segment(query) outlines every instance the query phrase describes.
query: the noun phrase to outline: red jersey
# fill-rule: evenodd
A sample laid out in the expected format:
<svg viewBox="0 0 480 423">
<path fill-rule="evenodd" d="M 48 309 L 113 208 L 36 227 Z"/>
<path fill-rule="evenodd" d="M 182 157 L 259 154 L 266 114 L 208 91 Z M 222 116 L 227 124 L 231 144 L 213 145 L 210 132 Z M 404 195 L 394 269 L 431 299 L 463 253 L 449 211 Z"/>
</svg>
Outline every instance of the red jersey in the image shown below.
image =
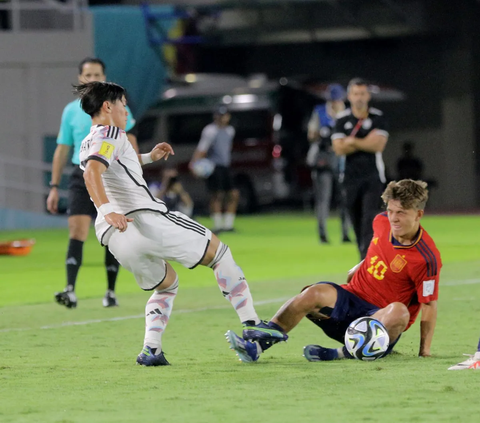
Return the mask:
<svg viewBox="0 0 480 423">
<path fill-rule="evenodd" d="M 392 302 L 400 302 L 406 305 L 410 313 L 410 320 L 406 330 L 413 324 L 420 310 L 421 303 L 427 303 L 438 299 L 438 293 L 439 275 L 442 264 L 440 254 L 433 240 L 421 226 L 415 240 L 409 245 L 402 245 L 393 237 L 389 221 L 386 212 L 376 216 L 373 223 L 374 234 L 365 259 L 348 284 L 342 287 L 366 301 L 382 309 Z"/>
</svg>

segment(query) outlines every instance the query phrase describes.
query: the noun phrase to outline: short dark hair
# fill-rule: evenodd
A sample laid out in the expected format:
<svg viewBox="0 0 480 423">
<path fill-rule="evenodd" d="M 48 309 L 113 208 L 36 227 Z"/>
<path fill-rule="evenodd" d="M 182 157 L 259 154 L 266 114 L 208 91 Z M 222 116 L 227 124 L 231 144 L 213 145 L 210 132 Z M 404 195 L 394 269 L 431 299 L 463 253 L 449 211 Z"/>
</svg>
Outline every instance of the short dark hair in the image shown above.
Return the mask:
<svg viewBox="0 0 480 423">
<path fill-rule="evenodd" d="M 86 58 L 82 60 L 78 66 L 79 71 L 79 75 L 81 75 L 82 74 L 84 65 L 88 63 L 91 63 L 100 65 L 102 68 L 103 73 L 105 74 L 106 66 L 104 62 L 101 59 L 92 57 L 86 57 Z"/>
<path fill-rule="evenodd" d="M 428 199 L 428 191 L 426 182 L 420 180 L 402 179 L 404 180 L 390 182 L 381 197 L 385 204 L 388 205 L 388 201 L 393 200 L 399 201 L 402 207 L 406 209 L 424 210 Z"/>
<path fill-rule="evenodd" d="M 126 96 L 126 89 L 119 85 L 111 82 L 100 82 L 95 81 L 73 86 L 74 92 L 80 98 L 82 110 L 92 117 L 96 116 L 100 111 L 104 102 L 107 101 L 114 103 L 118 100 L 121 100 L 123 96 Z"/>
<path fill-rule="evenodd" d="M 347 92 L 351 92 L 350 91 L 353 86 L 366 86 L 368 89 L 369 85 L 369 84 L 365 79 L 356 77 L 358 78 L 354 78 L 349 81 L 347 89 Z"/>
</svg>

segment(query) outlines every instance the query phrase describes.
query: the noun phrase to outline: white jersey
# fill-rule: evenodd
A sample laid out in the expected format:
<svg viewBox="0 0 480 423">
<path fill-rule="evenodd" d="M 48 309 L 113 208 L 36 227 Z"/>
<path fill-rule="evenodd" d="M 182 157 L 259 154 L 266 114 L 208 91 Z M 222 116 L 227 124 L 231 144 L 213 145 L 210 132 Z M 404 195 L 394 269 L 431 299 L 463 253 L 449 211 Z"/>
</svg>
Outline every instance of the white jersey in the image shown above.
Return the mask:
<svg viewBox="0 0 480 423">
<path fill-rule="evenodd" d="M 84 170 L 88 160 L 96 160 L 104 164 L 108 168 L 102 175 L 103 183 L 107 197 L 115 212 L 126 215 L 135 211 L 146 210 L 158 211 L 165 214 L 169 210 L 164 202 L 156 198 L 151 194 L 143 177 L 143 172 L 137 154 L 128 140 L 125 131 L 117 127 L 111 126 L 96 125 L 91 127 L 89 135 L 82 141 L 80 152 L 80 168 Z M 102 245 L 107 245 L 111 227 L 105 220 L 102 214 L 97 211 L 97 216 L 95 224 L 96 236 Z"/>
</svg>

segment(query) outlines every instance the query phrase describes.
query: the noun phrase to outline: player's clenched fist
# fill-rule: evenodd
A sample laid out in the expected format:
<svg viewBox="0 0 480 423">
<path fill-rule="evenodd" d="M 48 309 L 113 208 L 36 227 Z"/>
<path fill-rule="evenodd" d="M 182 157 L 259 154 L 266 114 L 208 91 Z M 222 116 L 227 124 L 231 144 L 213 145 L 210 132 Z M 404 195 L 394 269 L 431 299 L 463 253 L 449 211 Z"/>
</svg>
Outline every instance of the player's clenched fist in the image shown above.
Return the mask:
<svg viewBox="0 0 480 423">
<path fill-rule="evenodd" d="M 121 232 L 125 232 L 128 227 L 128 222 L 132 222 L 134 218 L 128 218 L 124 215 L 113 212 L 106 215 L 105 216 L 105 220 L 111 225 L 117 229 Z"/>
</svg>

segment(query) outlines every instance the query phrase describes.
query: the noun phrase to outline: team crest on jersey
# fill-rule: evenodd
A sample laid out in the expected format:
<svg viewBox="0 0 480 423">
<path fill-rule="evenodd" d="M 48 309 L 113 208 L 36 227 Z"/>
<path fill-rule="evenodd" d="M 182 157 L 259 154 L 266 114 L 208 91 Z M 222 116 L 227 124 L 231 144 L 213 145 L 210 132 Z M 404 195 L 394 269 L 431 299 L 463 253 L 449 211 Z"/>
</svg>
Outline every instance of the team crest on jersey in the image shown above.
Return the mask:
<svg viewBox="0 0 480 423">
<path fill-rule="evenodd" d="M 114 146 L 111 144 L 104 141 L 101 146 L 100 151 L 99 149 L 99 154 L 105 157 L 105 158 L 110 159 L 114 150 Z"/>
<path fill-rule="evenodd" d="M 362 124 L 362 127 L 367 130 L 371 128 L 372 124 L 372 120 L 369 118 L 368 118 L 364 120 Z"/>
<path fill-rule="evenodd" d="M 390 264 L 390 266 L 391 270 L 395 273 L 400 273 L 403 269 L 407 263 L 407 262 L 404 257 L 397 254 Z"/>
<path fill-rule="evenodd" d="M 353 128 L 353 124 L 351 122 L 347 121 L 344 126 L 344 129 L 347 130 L 351 129 Z"/>
</svg>

